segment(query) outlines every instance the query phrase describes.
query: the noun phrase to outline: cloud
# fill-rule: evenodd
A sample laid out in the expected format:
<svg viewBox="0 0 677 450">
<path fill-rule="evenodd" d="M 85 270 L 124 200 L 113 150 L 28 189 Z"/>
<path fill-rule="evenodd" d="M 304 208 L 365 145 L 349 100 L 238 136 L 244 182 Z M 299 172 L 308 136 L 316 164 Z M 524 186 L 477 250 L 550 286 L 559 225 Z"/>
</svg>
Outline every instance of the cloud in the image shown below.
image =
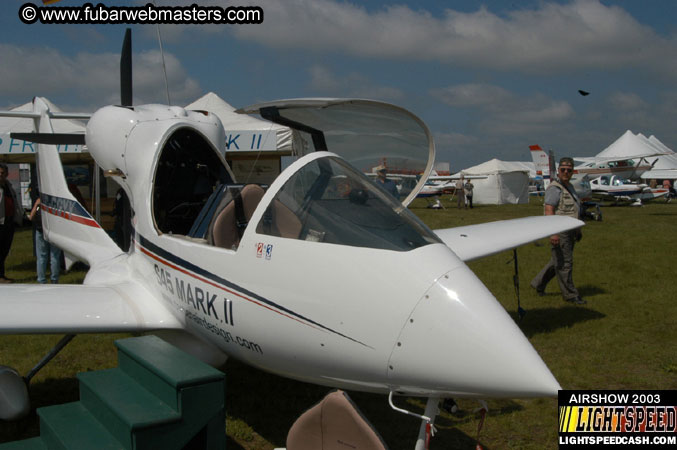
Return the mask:
<svg viewBox="0 0 677 450">
<path fill-rule="evenodd" d="M 68 56 L 55 49 L 47 47 L 31 48 L 4 44 L 0 44 L 0 59 L 3 63 L 0 67 L 0 95 L 27 101 L 35 95 L 46 96 L 68 96 L 71 104 L 80 104 L 92 108 L 120 102 L 119 53 L 79 53 L 74 56 Z M 133 55 L 134 103 L 159 102 L 166 102 L 166 98 L 159 51 L 150 51 Z M 202 92 L 197 81 L 189 77 L 182 65 L 174 55 L 165 53 L 166 65 L 173 104 L 184 104 L 197 98 Z"/>
<path fill-rule="evenodd" d="M 354 72 L 341 76 L 336 75 L 326 67 L 321 65 L 314 65 L 309 70 L 310 78 L 310 88 L 327 96 L 362 98 L 369 98 L 383 100 L 395 100 L 403 97 L 403 92 L 396 88 L 374 84 L 371 80 L 361 74 Z"/>
<path fill-rule="evenodd" d="M 478 107 L 491 108 L 497 105 L 501 105 L 513 99 L 515 96 L 503 88 L 493 85 L 477 83 L 471 83 L 467 84 L 462 84 L 440 89 L 433 90 L 431 93 L 445 103 L 454 107 Z"/>
<path fill-rule="evenodd" d="M 609 96 L 609 102 L 612 107 L 617 110 L 628 111 L 645 110 L 649 105 L 638 95 L 634 93 L 617 92 Z"/>
<path fill-rule="evenodd" d="M 431 61 L 462 66 L 545 74 L 584 69 L 651 68 L 666 73 L 675 72 L 677 63 L 674 59 L 666 61 L 665 55 L 677 52 L 677 42 L 660 36 L 649 27 L 640 23 L 620 7 L 605 5 L 596 0 L 576 0 L 566 4 L 540 2 L 536 9 L 519 9 L 500 16 L 483 7 L 474 12 L 463 12 L 447 9 L 438 17 L 425 10 L 413 10 L 406 6 L 387 6 L 371 12 L 355 4 L 330 0 L 260 0 L 255 3 L 264 8 L 264 24 L 226 28 L 240 39 L 257 42 L 270 48 L 306 50 L 321 52 L 338 52 L 366 58 Z"/>
<path fill-rule="evenodd" d="M 464 108 L 477 111 L 478 119 L 475 126 L 479 131 L 493 135 L 518 134 L 531 133 L 546 130 L 552 127 L 560 127 L 574 117 L 574 111 L 570 104 L 564 101 L 551 99 L 541 94 L 518 95 L 496 85 L 477 83 L 470 83 L 451 86 L 444 88 L 431 90 L 429 94 L 442 102 L 456 108 Z"/>
<path fill-rule="evenodd" d="M 437 152 L 442 153 L 452 152 L 458 148 L 472 148 L 476 146 L 480 143 L 480 139 L 478 137 L 457 132 L 435 132 L 433 135 Z"/>
</svg>

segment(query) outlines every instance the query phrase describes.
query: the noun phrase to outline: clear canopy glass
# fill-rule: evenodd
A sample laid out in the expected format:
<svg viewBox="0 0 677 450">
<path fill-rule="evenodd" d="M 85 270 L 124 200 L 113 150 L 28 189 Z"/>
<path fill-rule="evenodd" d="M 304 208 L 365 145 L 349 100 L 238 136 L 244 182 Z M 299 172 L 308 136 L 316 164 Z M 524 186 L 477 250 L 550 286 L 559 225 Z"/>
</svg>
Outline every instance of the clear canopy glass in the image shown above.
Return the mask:
<svg viewBox="0 0 677 450">
<path fill-rule="evenodd" d="M 257 233 L 301 240 L 398 251 L 407 251 L 426 245 L 440 242 L 436 235 L 405 207 L 363 174 L 339 158 L 328 156 L 311 161 L 290 177 L 268 206 L 256 229 Z"/>
</svg>

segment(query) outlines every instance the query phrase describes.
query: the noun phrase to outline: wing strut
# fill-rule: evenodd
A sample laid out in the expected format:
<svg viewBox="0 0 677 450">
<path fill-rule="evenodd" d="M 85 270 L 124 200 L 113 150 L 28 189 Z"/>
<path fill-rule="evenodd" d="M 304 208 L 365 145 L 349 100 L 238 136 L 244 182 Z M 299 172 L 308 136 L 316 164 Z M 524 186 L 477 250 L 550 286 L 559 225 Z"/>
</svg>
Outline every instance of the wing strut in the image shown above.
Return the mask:
<svg viewBox="0 0 677 450">
<path fill-rule="evenodd" d="M 73 339 L 76 335 L 72 334 L 68 334 L 63 337 L 36 365 L 29 372 L 24 378 L 26 384 L 29 384 L 31 379 L 47 364 Z"/>
<path fill-rule="evenodd" d="M 515 270 L 513 277 L 513 279 L 517 301 L 517 307 L 518 318 L 520 322 L 526 314 L 526 311 L 521 307 L 520 300 L 519 272 L 518 267 L 518 263 L 517 248 L 513 248 L 513 258 Z"/>
</svg>

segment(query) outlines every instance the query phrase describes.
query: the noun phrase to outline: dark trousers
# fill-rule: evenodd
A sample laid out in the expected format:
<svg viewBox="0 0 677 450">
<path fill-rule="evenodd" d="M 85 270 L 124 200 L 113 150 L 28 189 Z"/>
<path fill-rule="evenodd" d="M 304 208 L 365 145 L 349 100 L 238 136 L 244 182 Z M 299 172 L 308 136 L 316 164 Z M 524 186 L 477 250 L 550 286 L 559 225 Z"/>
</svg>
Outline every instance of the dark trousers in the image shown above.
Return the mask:
<svg viewBox="0 0 677 450">
<path fill-rule="evenodd" d="M 7 223 L 0 225 L 0 278 L 5 278 L 5 261 L 8 255 L 13 239 L 15 227 L 12 218 L 4 218 Z"/>
<path fill-rule="evenodd" d="M 531 282 L 531 286 L 540 291 L 544 291 L 546 286 L 550 280 L 556 276 L 558 281 L 562 296 L 566 301 L 580 296 L 573 282 L 573 252 L 575 241 L 576 231 L 570 231 L 559 234 L 560 240 L 560 245 L 551 247 L 551 259 Z"/>
<path fill-rule="evenodd" d="M 467 205 L 469 208 L 473 208 L 473 197 L 471 194 L 470 196 L 466 195 L 466 199 Z"/>
</svg>

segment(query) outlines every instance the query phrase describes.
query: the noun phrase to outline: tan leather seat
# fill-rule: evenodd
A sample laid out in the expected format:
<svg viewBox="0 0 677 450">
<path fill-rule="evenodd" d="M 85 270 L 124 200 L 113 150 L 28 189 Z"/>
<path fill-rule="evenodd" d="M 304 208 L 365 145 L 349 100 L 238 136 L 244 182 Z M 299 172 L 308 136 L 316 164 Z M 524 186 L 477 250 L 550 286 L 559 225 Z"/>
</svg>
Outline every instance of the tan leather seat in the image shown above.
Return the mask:
<svg viewBox="0 0 677 450">
<path fill-rule="evenodd" d="M 387 447 L 380 436 L 363 416 L 345 392 L 338 390 L 329 394 L 319 403 L 301 415 L 292 426 L 288 434 L 286 444 L 288 450 L 344 450 L 348 449 L 363 450 L 387 450 Z"/>
<path fill-rule="evenodd" d="M 230 201 L 216 216 L 213 222 L 209 242 L 218 247 L 230 249 L 237 249 L 240 239 L 238 231 L 236 208 L 235 201 Z M 265 192 L 259 185 L 250 184 L 245 186 L 240 190 L 240 195 L 242 199 L 243 209 L 245 222 L 249 222 L 257 206 Z"/>
<path fill-rule="evenodd" d="M 287 238 L 297 239 L 301 233 L 302 225 L 299 219 L 291 210 L 278 200 L 275 200 L 272 204 L 272 212 L 274 219 L 274 226 L 277 232 L 276 235 Z"/>
</svg>

